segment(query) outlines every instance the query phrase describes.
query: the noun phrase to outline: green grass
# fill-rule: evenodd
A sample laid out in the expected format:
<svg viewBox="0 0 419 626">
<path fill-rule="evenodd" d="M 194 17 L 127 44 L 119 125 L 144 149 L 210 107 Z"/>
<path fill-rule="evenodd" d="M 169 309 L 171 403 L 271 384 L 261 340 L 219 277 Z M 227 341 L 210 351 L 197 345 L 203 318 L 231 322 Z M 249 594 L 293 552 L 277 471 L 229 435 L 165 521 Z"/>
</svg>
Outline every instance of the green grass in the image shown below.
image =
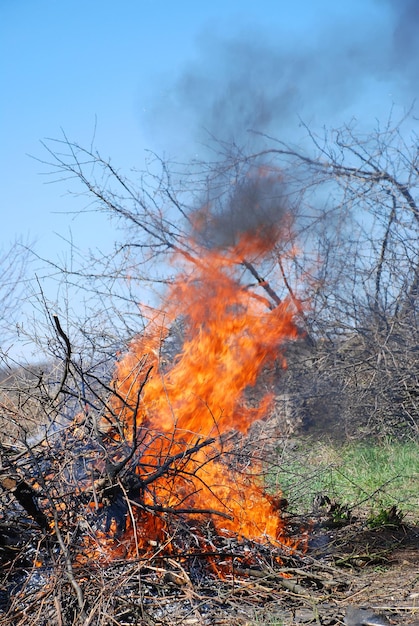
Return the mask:
<svg viewBox="0 0 419 626">
<path fill-rule="evenodd" d="M 371 514 L 377 514 L 394 506 L 404 514 L 412 514 L 419 520 L 419 444 L 412 442 L 403 443 L 391 441 L 379 442 L 349 443 L 339 446 L 330 442 L 301 442 L 296 449 L 280 451 L 280 458 L 278 467 L 270 472 L 268 482 L 270 488 L 281 491 L 290 503 L 290 509 L 298 513 L 307 513 L 313 510 L 313 499 L 316 494 L 323 493 L 342 504 L 361 509 Z"/>
</svg>

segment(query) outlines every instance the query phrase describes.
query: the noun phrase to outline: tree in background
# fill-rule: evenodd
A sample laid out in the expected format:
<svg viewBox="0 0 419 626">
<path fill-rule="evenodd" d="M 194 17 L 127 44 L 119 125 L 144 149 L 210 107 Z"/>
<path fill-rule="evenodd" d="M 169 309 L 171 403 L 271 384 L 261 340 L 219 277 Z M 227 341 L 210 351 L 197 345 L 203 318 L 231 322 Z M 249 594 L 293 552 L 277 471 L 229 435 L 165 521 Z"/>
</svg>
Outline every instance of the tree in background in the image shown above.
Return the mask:
<svg viewBox="0 0 419 626">
<path fill-rule="evenodd" d="M 321 139 L 308 131 L 311 147 L 302 151 L 278 142 L 266 152 L 294 181 L 300 227 L 297 235 L 303 254 L 299 258 L 301 275 L 311 270 L 308 253 L 317 254 L 319 259 L 308 295 L 311 303 L 309 333 L 316 338 L 316 356 L 313 369 L 313 383 L 302 385 L 304 399 L 318 419 L 327 423 L 331 410 L 339 427 L 344 423 L 352 433 L 362 424 L 361 433 L 416 432 L 418 416 L 417 396 L 418 392 L 418 322 L 417 318 L 419 273 L 418 138 L 414 132 L 408 134 L 409 119 L 399 124 L 386 126 L 366 135 L 360 134 L 351 126 L 325 133 Z M 336 393 L 332 402 L 330 388 Z"/>
<path fill-rule="evenodd" d="M 25 296 L 27 276 L 27 268 L 29 260 L 29 255 L 28 246 L 17 239 L 9 248 L 4 248 L 0 250 L 0 329 L 1 336 L 0 345 L 0 356 L 8 351 L 16 336 L 17 315 L 21 307 L 22 301 Z"/>
<path fill-rule="evenodd" d="M 79 325 L 85 340 L 101 352 L 111 354 L 119 344 L 141 331 L 143 311 L 137 305 L 147 297 L 157 302 L 164 286 L 172 282 L 175 269 L 170 263 L 173 253 L 198 259 L 203 250 L 221 250 L 236 244 L 242 234 L 258 232 L 275 239 L 268 255 L 257 254 L 240 260 L 243 287 L 254 288 L 267 299 L 268 306 L 275 306 L 286 296 L 299 302 L 299 323 L 305 334 L 304 348 L 289 354 L 289 370 L 283 384 L 295 399 L 299 412 L 318 423 L 322 416 L 352 430 L 361 423 L 370 432 L 393 430 L 415 432 L 417 420 L 417 302 L 419 285 L 418 214 L 418 141 L 415 133 L 409 134 L 410 117 L 363 135 L 352 125 L 317 136 L 307 128 L 307 140 L 301 150 L 264 135 L 266 148 L 250 154 L 234 144 L 215 143 L 212 159 L 186 165 L 168 163 L 151 154 L 147 169 L 129 180 L 97 152 L 82 147 L 65 138 L 47 145 L 51 165 L 61 179 L 75 178 L 75 193 L 85 193 L 91 202 L 88 209 L 105 212 L 121 231 L 121 239 L 112 252 L 80 260 L 77 270 L 60 267 L 61 279 L 89 294 L 90 320 L 100 319 L 100 334 L 90 322 Z"/>
</svg>

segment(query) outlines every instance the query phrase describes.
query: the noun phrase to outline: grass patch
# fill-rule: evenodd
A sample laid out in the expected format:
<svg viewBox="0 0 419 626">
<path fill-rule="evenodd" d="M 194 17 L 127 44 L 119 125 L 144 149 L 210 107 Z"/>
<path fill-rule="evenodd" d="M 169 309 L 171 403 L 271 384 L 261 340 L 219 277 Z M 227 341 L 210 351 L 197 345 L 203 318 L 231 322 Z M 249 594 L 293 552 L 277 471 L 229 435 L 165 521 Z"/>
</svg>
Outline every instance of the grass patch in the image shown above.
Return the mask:
<svg viewBox="0 0 419 626">
<path fill-rule="evenodd" d="M 369 514 L 374 515 L 395 506 L 403 514 L 411 513 L 419 520 L 419 444 L 412 441 L 403 443 L 394 441 L 335 444 L 316 441 L 303 441 L 295 448 L 281 451 L 278 467 L 270 472 L 268 482 L 270 488 L 281 491 L 290 503 L 290 509 L 299 513 L 310 513 L 313 509 L 313 499 L 318 494 L 326 494 L 331 498 L 352 508 L 361 508 Z"/>
</svg>

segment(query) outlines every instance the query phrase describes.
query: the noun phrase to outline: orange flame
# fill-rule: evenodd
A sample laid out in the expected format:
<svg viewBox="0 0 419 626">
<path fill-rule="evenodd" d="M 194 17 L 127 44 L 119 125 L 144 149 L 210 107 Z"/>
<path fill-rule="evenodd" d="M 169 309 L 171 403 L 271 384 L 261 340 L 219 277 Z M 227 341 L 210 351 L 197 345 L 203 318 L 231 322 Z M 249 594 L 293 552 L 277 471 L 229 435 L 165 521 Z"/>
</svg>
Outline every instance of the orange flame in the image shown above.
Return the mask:
<svg viewBox="0 0 419 626">
<path fill-rule="evenodd" d="M 283 523 L 272 500 L 264 494 L 256 479 L 260 467 L 253 465 L 251 476 L 234 470 L 226 461 L 230 434 L 235 431 L 245 434 L 254 421 L 266 416 L 271 400 L 269 393 L 255 408 L 246 404 L 246 390 L 256 383 L 262 370 L 277 360 L 282 342 L 299 336 L 294 320 L 296 304 L 286 299 L 273 309 L 266 298 L 241 284 L 240 275 L 244 273 L 243 260 L 266 254 L 272 245 L 266 238 L 246 234 L 241 237 L 235 248 L 228 251 L 197 249 L 194 253 L 176 252 L 174 261 L 184 269 L 165 297 L 164 313 L 155 312 L 144 333 L 134 339 L 127 354 L 117 365 L 114 386 L 117 393 L 112 400 L 113 409 L 122 425 L 124 437 L 132 442 L 134 425 L 140 454 L 136 471 L 143 487 L 142 508 L 134 511 L 138 524 L 132 516 L 125 534 L 135 532 L 137 549 L 145 550 L 151 541 L 164 541 L 164 512 L 188 511 L 198 517 L 210 517 L 218 533 L 230 533 L 262 541 L 285 543 Z M 159 352 L 174 322 L 181 318 L 183 347 L 170 363 Z M 142 387 L 145 369 L 153 366 L 152 375 Z M 157 511 L 163 514 L 157 523 Z"/>
</svg>

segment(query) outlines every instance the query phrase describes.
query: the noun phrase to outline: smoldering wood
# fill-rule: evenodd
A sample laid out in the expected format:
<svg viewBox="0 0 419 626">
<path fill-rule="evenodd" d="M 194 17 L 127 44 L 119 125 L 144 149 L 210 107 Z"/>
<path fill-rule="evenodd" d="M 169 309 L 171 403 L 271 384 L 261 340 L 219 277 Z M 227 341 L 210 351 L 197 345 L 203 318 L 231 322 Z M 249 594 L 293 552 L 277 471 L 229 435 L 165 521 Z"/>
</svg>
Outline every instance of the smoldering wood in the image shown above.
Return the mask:
<svg viewBox="0 0 419 626">
<path fill-rule="evenodd" d="M 26 512 L 40 527 L 43 531 L 47 531 L 49 524 L 48 518 L 41 509 L 38 501 L 41 496 L 32 486 L 18 476 L 10 474 L 0 475 L 0 484 L 5 490 L 13 494 L 13 495 Z"/>
</svg>

